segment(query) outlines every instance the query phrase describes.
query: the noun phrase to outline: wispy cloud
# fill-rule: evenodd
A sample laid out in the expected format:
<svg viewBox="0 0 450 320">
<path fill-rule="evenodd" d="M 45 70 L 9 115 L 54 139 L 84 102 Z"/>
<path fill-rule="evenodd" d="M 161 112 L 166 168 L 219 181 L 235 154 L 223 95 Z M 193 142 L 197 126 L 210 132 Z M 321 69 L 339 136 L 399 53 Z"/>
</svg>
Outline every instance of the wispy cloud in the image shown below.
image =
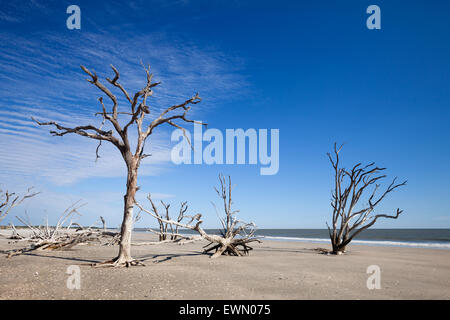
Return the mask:
<svg viewBox="0 0 450 320">
<path fill-rule="evenodd" d="M 1 3 L 0 10 L 0 20 L 9 23 L 13 23 L 17 24 L 27 20 L 31 13 L 36 12 L 45 13 L 49 13 L 49 10 L 47 6 L 50 1 L 46 1 L 45 3 L 34 0 L 25 0 L 23 1 L 5 1 Z"/>
<path fill-rule="evenodd" d="M 86 33 L 62 35 L 54 34 L 37 34 L 27 37 L 3 32 L 0 47 L 0 60 L 3 66 L 0 72 L 0 148 L 8 151 L 0 153 L 0 180 L 6 181 L 20 177 L 41 177 L 57 185 L 69 184 L 87 178 L 124 176 L 125 168 L 119 153 L 110 146 L 103 144 L 100 161 L 94 162 L 96 142 L 77 136 L 51 137 L 45 129 L 37 126 L 30 119 L 31 115 L 43 120 L 54 120 L 68 126 L 84 124 L 99 124 L 101 119 L 92 115 L 99 110 L 97 98 L 101 96 L 99 91 L 84 80 L 85 76 L 79 68 L 82 63 L 102 77 L 113 76 L 108 64 L 114 64 L 121 72 L 121 82 L 131 92 L 139 90 L 145 83 L 145 75 L 140 61 L 151 63 L 156 80 L 164 82 L 155 91 L 155 97 L 152 102 L 152 115 L 158 114 L 161 109 L 184 100 L 199 90 L 204 101 L 192 111 L 192 117 L 202 119 L 206 110 L 214 107 L 216 102 L 245 87 L 245 80 L 239 73 L 239 62 L 215 50 L 199 48 L 195 44 L 168 37 L 160 33 L 141 35 L 123 34 L 116 36 L 99 33 Z M 163 133 L 153 138 L 146 151 L 152 154 L 141 168 L 141 175 L 157 174 L 169 160 L 168 135 Z M 121 108 L 126 108 L 126 101 L 120 96 Z"/>
<path fill-rule="evenodd" d="M 8 22 L 19 22 L 22 20 L 17 17 L 13 15 L 8 14 L 0 11 L 0 20 Z"/>
<path fill-rule="evenodd" d="M 243 65 L 239 58 L 230 56 L 213 47 L 200 45 L 181 35 L 159 31 L 150 32 L 144 27 L 141 32 L 134 24 L 135 17 L 148 15 L 140 10 L 144 2 L 125 4 L 113 1 L 101 5 L 101 10 L 107 10 L 113 21 L 121 21 L 106 27 L 83 11 L 82 31 L 33 29 L 29 27 L 45 18 L 57 23 L 64 22 L 65 6 L 53 1 L 45 2 L 26 1 L 21 3 L 11 2 L 0 8 L 0 24 L 8 26 L 0 31 L 0 83 L 0 186 L 19 193 L 34 185 L 42 193 L 14 210 L 9 218 L 3 222 L 15 221 L 14 215 L 23 215 L 27 209 L 33 222 L 39 223 L 47 213 L 50 223 L 55 222 L 61 212 L 70 204 L 80 199 L 88 204 L 80 211 L 84 214 L 80 219 L 81 224 L 90 224 L 102 214 L 110 226 L 118 226 L 122 219 L 124 184 L 122 179 L 127 173 L 119 152 L 111 145 L 103 142 L 100 152 L 101 158 L 95 161 L 96 141 L 75 135 L 56 137 L 50 135 L 47 127 L 40 127 L 31 120 L 31 115 L 43 121 L 52 120 L 69 127 L 88 124 L 99 125 L 102 119 L 93 115 L 101 109 L 97 98 L 103 95 L 99 90 L 84 80 L 86 76 L 80 68 L 81 64 L 96 72 L 107 86 L 106 77 L 113 77 L 109 64 L 113 64 L 121 72 L 121 82 L 131 95 L 141 89 L 147 80 L 141 63 L 150 64 L 155 80 L 163 83 L 154 90 L 154 96 L 149 103 L 151 110 L 148 121 L 163 109 L 191 97 L 198 91 L 203 101 L 191 110 L 191 118 L 198 120 L 206 120 L 208 113 L 223 101 L 234 99 L 247 90 L 247 81 L 241 73 Z M 158 175 L 170 168 L 169 147 L 171 127 L 161 127 L 146 145 L 145 152 L 153 155 L 144 160 L 140 169 L 140 179 L 152 175 Z M 151 185 L 144 185 L 142 190 L 151 191 L 154 199 L 176 198 L 175 194 L 162 194 Z M 113 89 L 119 99 L 119 110 L 127 111 L 127 102 L 118 90 Z M 138 193 L 137 200 L 145 204 L 145 193 Z M 144 218 L 141 226 L 147 226 L 149 221 Z M 122 14 L 125 10 L 129 15 L 129 20 Z M 110 106 L 108 99 L 104 97 L 105 105 Z"/>
</svg>

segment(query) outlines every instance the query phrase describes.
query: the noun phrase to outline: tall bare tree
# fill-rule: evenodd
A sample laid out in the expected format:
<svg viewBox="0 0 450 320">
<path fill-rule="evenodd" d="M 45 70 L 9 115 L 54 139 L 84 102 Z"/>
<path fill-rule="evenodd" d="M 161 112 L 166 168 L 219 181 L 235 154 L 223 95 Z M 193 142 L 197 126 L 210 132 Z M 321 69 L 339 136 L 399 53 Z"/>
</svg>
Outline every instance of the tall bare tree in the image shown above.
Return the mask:
<svg viewBox="0 0 450 320">
<path fill-rule="evenodd" d="M 104 266 L 128 266 L 141 264 L 131 257 L 131 236 L 133 220 L 133 208 L 135 204 L 135 195 L 137 188 L 138 170 L 143 159 L 148 156 L 144 151 L 145 143 L 156 127 L 166 123 L 185 132 L 185 129 L 177 121 L 184 123 L 197 123 L 187 118 L 187 114 L 191 107 L 201 101 L 197 93 L 191 98 L 177 105 L 170 106 L 162 112 L 148 124 L 144 124 L 144 119 L 150 112 L 150 108 L 147 104 L 147 99 L 152 96 L 154 87 L 160 84 L 160 82 L 153 82 L 149 67 L 145 69 L 147 81 L 143 89 L 130 96 L 126 90 L 119 82 L 119 71 L 111 65 L 114 75 L 113 79 L 105 78 L 112 86 L 121 91 L 127 101 L 127 111 L 119 111 L 118 100 L 111 90 L 101 83 L 96 73 L 89 70 L 85 66 L 80 67 L 90 78 L 86 80 L 95 86 L 108 97 L 112 104 L 111 111 L 107 111 L 102 97 L 98 98 L 103 110 L 95 115 L 102 115 L 103 123 L 98 127 L 89 124 L 72 128 L 66 127 L 54 122 L 41 122 L 33 118 L 36 123 L 41 126 L 52 126 L 56 129 L 49 132 L 55 136 L 62 136 L 73 133 L 99 141 L 96 154 L 103 141 L 110 142 L 118 149 L 124 160 L 127 168 L 127 174 L 126 193 L 124 197 L 124 206 L 123 221 L 121 227 L 121 237 L 118 257 L 100 264 Z M 129 130 L 134 125 L 137 130 L 137 137 L 136 146 L 133 151 L 129 139 Z M 113 130 L 106 131 L 102 129 L 106 121 L 112 126 Z M 119 114 L 127 119 L 121 124 L 118 118 Z"/>
<path fill-rule="evenodd" d="M 406 181 L 397 184 L 395 177 L 386 190 L 377 196 L 377 192 L 380 187 L 379 182 L 387 176 L 381 173 L 387 168 L 378 168 L 373 162 L 364 166 L 360 163 L 356 164 L 349 171 L 340 166 L 340 161 L 339 154 L 342 148 L 342 145 L 338 148 L 335 142 L 334 147 L 334 157 L 329 153 L 327 153 L 334 170 L 334 188 L 332 195 L 331 205 L 333 209 L 332 222 L 332 227 L 328 226 L 329 234 L 331 241 L 333 254 L 342 254 L 352 239 L 363 231 L 374 225 L 379 218 L 384 218 L 397 219 L 403 211 L 397 208 L 395 215 L 379 214 L 373 214 L 375 207 L 391 192 L 400 187 L 405 185 Z M 356 209 L 357 204 L 363 202 L 362 198 L 363 194 L 369 194 L 367 204 L 362 205 L 359 209 Z"/>
</svg>

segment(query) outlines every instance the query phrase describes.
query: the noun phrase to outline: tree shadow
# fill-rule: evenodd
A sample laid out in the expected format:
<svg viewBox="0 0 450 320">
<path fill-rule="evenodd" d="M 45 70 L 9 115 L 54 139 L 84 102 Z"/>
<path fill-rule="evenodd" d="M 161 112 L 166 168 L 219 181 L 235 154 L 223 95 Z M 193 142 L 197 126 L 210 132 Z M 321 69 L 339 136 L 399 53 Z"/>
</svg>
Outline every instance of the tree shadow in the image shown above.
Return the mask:
<svg viewBox="0 0 450 320">
<path fill-rule="evenodd" d="M 169 254 L 152 254 L 136 257 L 136 260 L 144 262 L 155 259 L 163 258 L 152 262 L 155 263 L 160 263 L 172 260 L 174 258 L 185 256 L 192 256 L 205 255 L 209 256 L 209 254 L 205 254 L 201 252 L 193 252 L 189 253 Z M 71 261 L 76 262 L 80 265 L 87 265 L 91 266 L 93 264 L 100 263 L 104 260 L 98 260 L 86 259 L 74 257 L 67 257 L 54 255 L 31 253 L 29 253 L 23 253 L 22 256 L 30 256 L 35 257 L 55 259 Z M 14 257 L 10 258 L 13 259 Z"/>
<path fill-rule="evenodd" d="M 147 255 L 136 258 L 138 260 L 143 262 L 155 259 L 161 258 L 163 259 L 153 261 L 153 263 L 161 263 L 172 260 L 174 258 L 186 256 L 193 256 L 204 255 L 203 253 L 199 252 L 190 252 L 192 253 L 188 253 L 168 254 L 155 254 Z"/>
<path fill-rule="evenodd" d="M 305 247 L 296 249 L 288 248 L 278 248 L 264 247 L 260 247 L 259 246 L 258 251 L 278 252 L 295 253 L 307 253 L 311 254 L 312 253 L 317 254 L 317 253 L 326 255 L 330 250 L 328 249 L 318 247 L 316 248 L 307 248 Z"/>
<path fill-rule="evenodd" d="M 74 261 L 78 262 L 82 262 L 90 264 L 94 263 L 98 263 L 100 261 L 84 259 L 80 258 L 72 257 L 66 257 L 51 255 L 42 255 L 34 253 L 23 253 L 22 255 L 38 257 L 45 258 L 57 259 L 64 260 Z"/>
</svg>

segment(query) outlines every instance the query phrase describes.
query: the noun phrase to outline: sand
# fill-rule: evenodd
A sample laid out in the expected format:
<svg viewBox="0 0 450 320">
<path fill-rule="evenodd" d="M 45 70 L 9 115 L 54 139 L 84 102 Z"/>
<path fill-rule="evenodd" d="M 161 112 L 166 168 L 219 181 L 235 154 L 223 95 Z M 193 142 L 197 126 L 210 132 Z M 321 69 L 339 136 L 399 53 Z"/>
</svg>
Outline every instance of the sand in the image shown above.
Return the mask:
<svg viewBox="0 0 450 320">
<path fill-rule="evenodd" d="M 230 257 L 224 256 L 214 260 L 201 253 L 204 241 L 185 245 L 169 244 L 149 246 L 133 246 L 133 257 L 144 260 L 146 267 L 118 268 L 92 268 L 88 264 L 113 258 L 117 254 L 118 246 L 81 245 L 66 251 L 36 252 L 7 259 L 0 255 L 0 299 L 284 299 L 450 299 L 450 250 L 352 245 L 348 249 L 348 253 L 341 256 L 329 256 L 318 253 L 315 248 L 327 246 L 322 243 L 265 241 L 261 244 L 256 244 L 253 252 L 247 257 Z M 381 270 L 381 288 L 369 290 L 367 286 L 367 267 L 376 264 Z M 67 268 L 72 265 L 79 265 L 81 278 L 80 289 L 67 289 Z M 149 241 L 153 236 L 145 234 L 135 234 L 135 241 Z M 0 250 L 9 249 L 8 240 L 0 238 Z"/>
</svg>

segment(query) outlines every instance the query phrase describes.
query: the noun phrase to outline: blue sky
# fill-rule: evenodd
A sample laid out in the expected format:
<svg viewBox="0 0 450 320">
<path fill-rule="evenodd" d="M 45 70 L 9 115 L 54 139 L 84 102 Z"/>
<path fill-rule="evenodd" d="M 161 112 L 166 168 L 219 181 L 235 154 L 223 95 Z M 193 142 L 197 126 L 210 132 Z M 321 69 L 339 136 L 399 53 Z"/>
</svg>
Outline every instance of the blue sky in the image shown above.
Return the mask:
<svg viewBox="0 0 450 320">
<path fill-rule="evenodd" d="M 450 26 L 447 15 L 450 4 L 444 1 L 319 1 L 126 1 L 72 1 L 36 1 L 4 2 L 0 8 L 0 146 L 0 182 L 2 187 L 19 192 L 32 185 L 43 193 L 15 210 L 4 224 L 27 211 L 36 223 L 46 215 L 53 221 L 64 208 L 80 198 L 86 203 L 79 221 L 88 225 L 102 215 L 112 227 L 120 224 L 122 212 L 122 197 L 125 191 L 125 167 L 117 151 L 106 145 L 101 149 L 101 158 L 95 163 L 96 142 L 78 136 L 52 137 L 45 128 L 36 127 L 30 120 L 30 115 L 71 125 L 102 122 L 92 114 L 98 111 L 99 91 L 86 82 L 80 63 L 96 71 L 102 78 L 111 76 L 110 63 L 120 70 L 122 83 L 132 92 L 141 89 L 145 79 L 140 61 L 150 64 L 156 80 L 163 81 L 155 90 L 151 106 L 155 111 L 180 102 L 198 92 L 204 100 L 193 108 L 191 117 L 208 123 L 210 128 L 280 129 L 280 171 L 274 176 L 261 176 L 256 165 L 174 165 L 169 160 L 171 127 L 161 128 L 150 140 L 149 147 L 152 157 L 145 159 L 140 172 L 138 201 L 143 202 L 147 191 L 175 206 L 182 200 L 188 200 L 192 212 L 203 212 L 206 227 L 217 227 L 219 223 L 210 201 L 220 204 L 213 188 L 218 182 L 218 173 L 231 175 L 235 184 L 234 201 L 243 220 L 254 221 L 260 228 L 323 228 L 331 213 L 329 202 L 332 185 L 332 171 L 326 155 L 335 142 L 346 143 L 342 156 L 346 164 L 373 161 L 388 168 L 389 176 L 408 180 L 407 186 L 390 195 L 378 211 L 390 213 L 399 206 L 405 213 L 397 220 L 380 221 L 377 227 L 450 227 L 449 183 L 450 135 L 448 127 L 450 100 Z M 81 7 L 81 30 L 68 30 L 66 8 L 73 3 Z M 381 8 L 381 30 L 368 30 L 366 8 L 375 3 Z M 137 226 L 155 225 L 153 220 L 145 216 Z"/>
</svg>

